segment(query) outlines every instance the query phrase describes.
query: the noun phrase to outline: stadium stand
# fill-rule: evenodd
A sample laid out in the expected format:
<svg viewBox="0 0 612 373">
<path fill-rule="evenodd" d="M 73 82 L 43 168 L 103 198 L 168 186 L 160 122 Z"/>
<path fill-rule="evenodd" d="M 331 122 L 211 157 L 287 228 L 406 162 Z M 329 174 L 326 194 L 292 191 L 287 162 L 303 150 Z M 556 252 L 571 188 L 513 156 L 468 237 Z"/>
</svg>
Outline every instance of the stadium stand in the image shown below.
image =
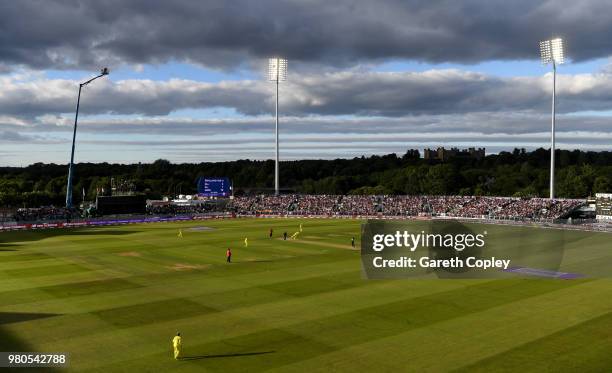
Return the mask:
<svg viewBox="0 0 612 373">
<path fill-rule="evenodd" d="M 480 218 L 521 219 L 559 219 L 575 208 L 583 204 L 585 200 L 567 199 L 552 200 L 541 198 L 534 198 L 528 199 L 508 197 L 440 196 L 364 196 L 350 195 L 346 196 L 334 195 L 282 195 L 280 196 L 266 196 L 236 197 L 228 206 L 229 211 L 242 215 L 258 215 L 262 214 L 281 215 L 313 215 L 336 216 L 378 215 L 385 216 L 438 216 Z"/>
<path fill-rule="evenodd" d="M 218 213 L 230 213 L 243 216 L 272 215 L 315 216 L 366 216 L 397 217 L 426 216 L 519 220 L 541 220 L 560 219 L 576 208 L 584 204 L 585 200 L 569 199 L 560 199 L 500 197 L 460 196 L 358 195 L 308 195 L 289 194 L 285 195 L 266 195 L 239 197 L 229 200 L 222 200 L 196 205 L 174 205 L 170 204 L 146 206 L 146 215 L 173 216 Z M 13 216 L 14 221 L 21 222 L 44 221 L 65 221 L 81 217 L 82 213 L 78 210 L 52 207 L 18 209 Z"/>
<path fill-rule="evenodd" d="M 16 211 L 13 217 L 14 221 L 22 222 L 39 221 L 44 221 L 67 220 L 80 217 L 81 216 L 79 211 L 75 209 L 69 209 L 61 207 L 57 207 L 49 206 L 50 207 L 32 208 L 21 208 Z"/>
</svg>

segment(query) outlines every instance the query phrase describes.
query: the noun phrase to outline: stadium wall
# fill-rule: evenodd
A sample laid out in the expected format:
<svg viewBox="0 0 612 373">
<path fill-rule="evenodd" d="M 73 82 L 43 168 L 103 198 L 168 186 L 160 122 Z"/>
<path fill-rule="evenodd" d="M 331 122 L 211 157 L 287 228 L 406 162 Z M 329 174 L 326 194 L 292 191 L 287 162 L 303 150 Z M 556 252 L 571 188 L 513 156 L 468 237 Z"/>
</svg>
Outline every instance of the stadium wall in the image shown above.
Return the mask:
<svg viewBox="0 0 612 373">
<path fill-rule="evenodd" d="M 5 231 L 67 228 L 90 227 L 97 227 L 115 225 L 170 222 L 218 219 L 252 218 L 271 219 L 347 219 L 372 220 L 451 220 L 470 223 L 475 223 L 522 226 L 529 225 L 536 225 L 543 228 L 566 229 L 574 230 L 607 232 L 612 233 L 612 224 L 606 223 L 589 222 L 582 224 L 578 222 L 569 220 L 523 220 L 452 217 L 410 216 L 346 215 L 247 215 L 225 214 L 212 214 L 208 215 L 193 215 L 166 217 L 150 216 L 125 219 L 108 219 L 75 221 L 68 223 L 64 222 L 46 223 L 37 223 L 6 225 L 0 226 L 0 232 Z"/>
</svg>

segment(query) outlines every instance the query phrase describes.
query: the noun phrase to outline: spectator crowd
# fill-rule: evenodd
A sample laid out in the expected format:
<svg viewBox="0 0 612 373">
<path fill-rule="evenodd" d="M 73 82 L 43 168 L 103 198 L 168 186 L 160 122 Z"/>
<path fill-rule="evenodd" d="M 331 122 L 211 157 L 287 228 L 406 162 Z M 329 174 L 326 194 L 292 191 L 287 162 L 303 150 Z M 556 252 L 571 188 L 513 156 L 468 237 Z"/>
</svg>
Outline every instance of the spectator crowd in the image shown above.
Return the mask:
<svg viewBox="0 0 612 373">
<path fill-rule="evenodd" d="M 566 199 L 553 200 L 541 198 L 491 197 L 477 196 L 426 196 L 392 195 L 306 195 L 289 194 L 285 195 L 267 195 L 236 197 L 234 199 L 194 205 L 182 205 L 168 204 L 147 206 L 147 215 L 178 215 L 216 213 L 231 213 L 240 215 L 347 216 L 383 216 L 396 217 L 419 216 L 437 216 L 500 219 L 554 219 L 561 218 L 570 211 L 584 203 L 584 200 Z M 78 210 L 54 207 L 20 208 L 14 214 L 13 219 L 18 222 L 49 221 L 66 221 L 81 217 L 82 213 Z"/>
<path fill-rule="evenodd" d="M 147 215 L 177 215 L 198 214 L 202 214 L 207 213 L 216 212 L 223 209 L 220 204 L 204 203 L 206 204 L 182 205 L 171 204 L 157 205 L 147 205 L 146 210 Z"/>
<path fill-rule="evenodd" d="M 50 207 L 32 208 L 23 208 L 17 209 L 14 214 L 13 219 L 18 222 L 47 221 L 54 221 L 61 220 L 65 221 L 76 218 L 78 218 L 82 215 L 78 209 L 70 209 L 62 207 L 58 207 L 48 206 Z"/>
<path fill-rule="evenodd" d="M 580 200 L 566 199 L 553 200 L 541 198 L 490 197 L 474 196 L 391 196 L 383 195 L 375 196 L 353 195 L 291 195 L 269 196 L 263 195 L 250 197 L 236 197 L 228 206 L 229 211 L 242 215 L 257 215 L 268 214 L 281 215 L 358 216 L 372 216 L 376 215 L 397 217 L 404 216 L 437 216 L 483 218 L 518 219 L 558 219 L 585 201 Z"/>
</svg>

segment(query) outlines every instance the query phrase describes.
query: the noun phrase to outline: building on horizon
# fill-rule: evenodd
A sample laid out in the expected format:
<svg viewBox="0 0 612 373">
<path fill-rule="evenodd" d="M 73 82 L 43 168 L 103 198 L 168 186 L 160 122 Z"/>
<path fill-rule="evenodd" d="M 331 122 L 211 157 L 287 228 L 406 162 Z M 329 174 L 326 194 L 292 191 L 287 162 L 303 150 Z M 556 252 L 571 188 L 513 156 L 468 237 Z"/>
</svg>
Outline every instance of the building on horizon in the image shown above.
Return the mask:
<svg viewBox="0 0 612 373">
<path fill-rule="evenodd" d="M 449 149 L 445 149 L 444 147 L 439 147 L 435 150 L 433 150 L 428 148 L 424 149 L 424 160 L 433 160 L 446 161 L 452 158 L 456 158 L 473 159 L 479 160 L 485 157 L 485 148 L 477 148 L 471 147 L 467 149 L 459 149 L 454 147 Z"/>
</svg>

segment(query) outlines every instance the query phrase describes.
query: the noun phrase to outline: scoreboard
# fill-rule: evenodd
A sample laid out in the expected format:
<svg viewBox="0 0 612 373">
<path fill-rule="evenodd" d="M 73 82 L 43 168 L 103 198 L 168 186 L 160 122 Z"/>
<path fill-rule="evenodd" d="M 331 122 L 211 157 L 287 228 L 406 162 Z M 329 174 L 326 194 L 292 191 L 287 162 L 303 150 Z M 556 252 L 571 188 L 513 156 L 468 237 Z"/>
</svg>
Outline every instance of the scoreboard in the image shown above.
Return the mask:
<svg viewBox="0 0 612 373">
<path fill-rule="evenodd" d="M 612 193 L 596 193 L 596 219 L 601 220 L 612 220 Z"/>
<path fill-rule="evenodd" d="M 229 178 L 212 178 L 200 177 L 198 180 L 198 195 L 204 197 L 229 197 L 231 194 L 231 184 Z"/>
</svg>

